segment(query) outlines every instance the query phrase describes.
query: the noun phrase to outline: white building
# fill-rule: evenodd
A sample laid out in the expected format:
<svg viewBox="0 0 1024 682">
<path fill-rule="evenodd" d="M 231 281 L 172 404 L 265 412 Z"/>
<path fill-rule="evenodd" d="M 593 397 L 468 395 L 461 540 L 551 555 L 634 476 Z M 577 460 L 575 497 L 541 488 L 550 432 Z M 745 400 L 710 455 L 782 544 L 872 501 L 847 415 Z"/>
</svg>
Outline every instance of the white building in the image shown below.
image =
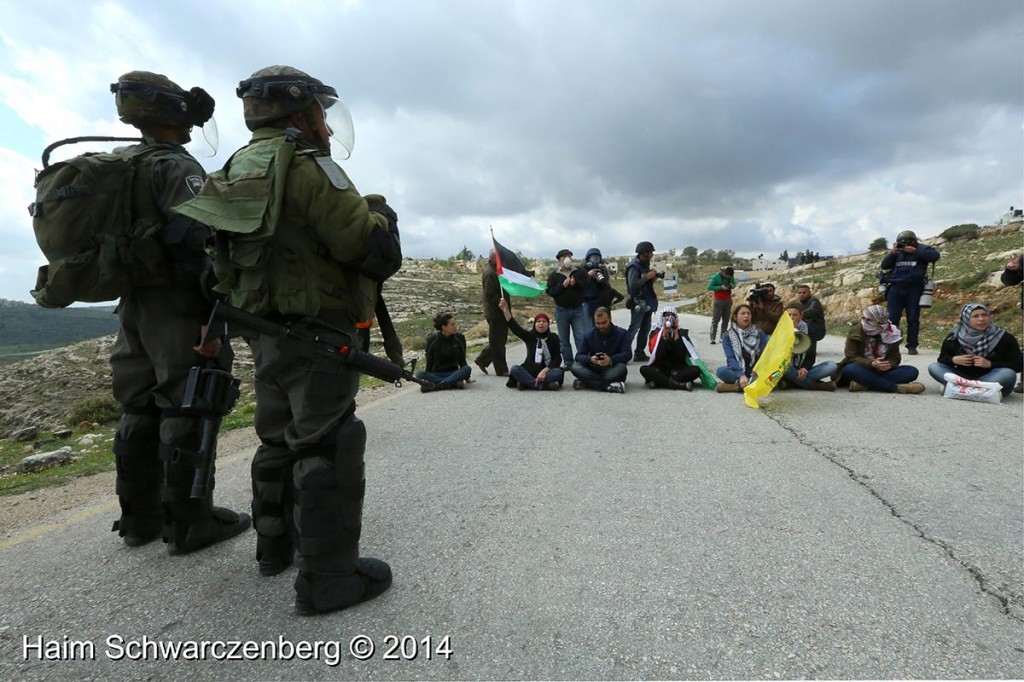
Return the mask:
<svg viewBox="0 0 1024 682">
<path fill-rule="evenodd" d="M 1018 209 L 1013 206 L 1011 206 L 1008 212 L 1001 216 L 996 225 L 1008 225 L 1012 223 L 1024 221 L 1024 209 Z"/>
<path fill-rule="evenodd" d="M 755 258 L 751 260 L 752 265 L 751 270 L 754 271 L 760 271 L 784 269 L 788 267 L 788 262 L 784 260 L 776 259 Z"/>
</svg>

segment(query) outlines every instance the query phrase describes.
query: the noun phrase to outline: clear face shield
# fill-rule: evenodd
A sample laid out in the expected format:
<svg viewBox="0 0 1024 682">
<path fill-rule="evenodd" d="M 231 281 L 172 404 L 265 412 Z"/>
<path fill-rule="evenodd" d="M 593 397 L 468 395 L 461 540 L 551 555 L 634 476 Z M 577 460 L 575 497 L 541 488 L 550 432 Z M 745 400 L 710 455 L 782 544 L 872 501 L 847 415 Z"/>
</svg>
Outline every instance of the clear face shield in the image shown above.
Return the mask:
<svg viewBox="0 0 1024 682">
<path fill-rule="evenodd" d="M 196 157 L 211 158 L 217 155 L 219 143 L 219 134 L 216 119 L 212 117 L 201 126 L 201 134 L 196 136 L 194 128 L 189 132 L 190 139 L 184 146 L 189 153 Z"/>
<path fill-rule="evenodd" d="M 324 93 L 317 93 L 315 98 L 322 111 L 327 132 L 332 142 L 331 147 L 332 156 L 339 160 L 348 160 L 354 148 L 354 127 L 351 115 L 345 104 L 336 96 Z"/>
</svg>

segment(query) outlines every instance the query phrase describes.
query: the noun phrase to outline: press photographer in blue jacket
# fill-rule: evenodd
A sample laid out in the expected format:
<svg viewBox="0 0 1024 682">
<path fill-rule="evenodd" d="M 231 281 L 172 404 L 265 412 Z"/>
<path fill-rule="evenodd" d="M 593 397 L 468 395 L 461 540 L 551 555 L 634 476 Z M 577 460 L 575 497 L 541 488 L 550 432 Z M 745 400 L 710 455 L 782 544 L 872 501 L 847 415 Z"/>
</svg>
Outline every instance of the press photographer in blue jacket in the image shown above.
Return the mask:
<svg viewBox="0 0 1024 682">
<path fill-rule="evenodd" d="M 911 355 L 917 355 L 920 321 L 920 301 L 927 279 L 927 270 L 929 265 L 938 261 L 941 255 L 935 248 L 919 242 L 914 231 L 905 230 L 898 234 L 890 252 L 883 260 L 880 266 L 882 270 L 889 271 L 889 285 L 886 293 L 887 307 L 889 318 L 893 325 L 898 326 L 905 310 L 907 320 L 907 352 Z"/>
</svg>

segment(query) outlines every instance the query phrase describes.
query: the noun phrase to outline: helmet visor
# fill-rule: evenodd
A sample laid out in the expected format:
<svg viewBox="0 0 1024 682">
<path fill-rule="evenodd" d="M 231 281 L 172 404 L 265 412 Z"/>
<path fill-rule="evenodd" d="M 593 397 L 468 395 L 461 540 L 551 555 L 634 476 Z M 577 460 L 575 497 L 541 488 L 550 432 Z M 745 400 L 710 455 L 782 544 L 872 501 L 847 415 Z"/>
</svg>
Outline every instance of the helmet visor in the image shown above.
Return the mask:
<svg viewBox="0 0 1024 682">
<path fill-rule="evenodd" d="M 194 156 L 198 157 L 211 158 L 217 155 L 219 143 L 219 136 L 218 127 L 215 119 L 213 116 L 200 127 L 202 131 L 201 138 L 198 140 L 193 129 L 190 141 L 185 145 L 186 149 Z"/>
<path fill-rule="evenodd" d="M 322 93 L 318 93 L 314 97 L 323 109 L 325 122 L 332 141 L 332 155 L 341 160 L 349 159 L 354 148 L 354 127 L 350 112 L 344 103 L 336 96 Z"/>
</svg>

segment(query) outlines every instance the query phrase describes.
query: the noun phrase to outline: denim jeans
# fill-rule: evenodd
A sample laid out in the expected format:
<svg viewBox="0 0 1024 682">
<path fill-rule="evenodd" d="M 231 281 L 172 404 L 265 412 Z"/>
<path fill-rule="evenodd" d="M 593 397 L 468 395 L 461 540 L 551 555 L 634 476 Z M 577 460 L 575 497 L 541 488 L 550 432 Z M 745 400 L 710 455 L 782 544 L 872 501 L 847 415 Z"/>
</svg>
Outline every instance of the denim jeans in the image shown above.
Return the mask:
<svg viewBox="0 0 1024 682">
<path fill-rule="evenodd" d="M 628 331 L 629 343 L 632 344 L 634 339 L 636 339 L 635 353 L 645 352 L 650 332 L 653 309 L 643 313 L 638 312 L 638 308 L 634 308 L 631 312 L 631 322 Z"/>
<path fill-rule="evenodd" d="M 814 384 L 825 378 L 830 376 L 836 372 L 838 368 L 837 363 L 830 361 L 826 361 L 815 365 L 808 370 L 807 374 L 802 381 L 797 378 L 798 372 L 798 368 L 789 365 L 783 379 L 789 383 L 804 389 L 811 389 Z"/>
<path fill-rule="evenodd" d="M 520 365 L 515 365 L 510 368 L 510 377 L 514 379 L 520 384 L 527 386 L 529 388 L 540 389 L 545 388 L 555 383 L 561 384 L 564 379 L 564 371 L 560 368 L 550 368 L 542 386 L 536 385 L 536 377 Z"/>
<path fill-rule="evenodd" d="M 977 378 L 978 381 L 993 382 L 998 382 L 1002 387 L 1001 391 L 1004 397 L 1011 393 L 1016 383 L 1016 373 L 1011 369 L 1005 368 L 994 368 Z M 947 373 L 959 374 L 955 368 L 947 365 L 936 362 L 928 365 L 928 371 L 931 377 L 943 386 L 947 383 L 944 375 Z"/>
<path fill-rule="evenodd" d="M 470 378 L 471 374 L 471 368 L 467 365 L 460 368 L 452 372 L 441 373 L 422 371 L 416 374 L 417 378 L 434 383 L 437 388 L 452 388 L 459 381 L 464 381 Z"/>
<path fill-rule="evenodd" d="M 613 382 L 625 381 L 628 371 L 626 365 L 621 363 L 613 364 L 607 367 L 598 367 L 591 365 L 585 365 L 581 363 L 575 363 L 571 370 L 572 374 L 583 382 L 588 388 L 603 391 Z"/>
<path fill-rule="evenodd" d="M 917 379 L 919 373 L 916 367 L 909 365 L 901 365 L 886 372 L 881 372 L 855 364 L 849 364 L 844 367 L 841 375 L 844 380 L 854 381 L 867 387 L 871 390 L 886 392 L 896 392 L 898 384 L 910 383 Z"/>
<path fill-rule="evenodd" d="M 914 348 L 918 346 L 920 322 L 920 298 L 924 289 L 924 284 L 896 283 L 890 285 L 886 298 L 889 318 L 893 325 L 899 326 L 901 316 L 905 310 L 907 321 L 907 335 L 906 348 Z"/>
<path fill-rule="evenodd" d="M 716 374 L 721 381 L 730 384 L 737 384 L 738 379 L 744 375 L 726 366 L 721 366 L 716 369 Z"/>
<path fill-rule="evenodd" d="M 563 363 L 570 366 L 573 364 L 574 352 L 569 338 L 571 330 L 577 350 L 587 330 L 587 308 L 585 304 L 570 308 L 559 306 L 555 306 L 555 319 Z"/>
</svg>

